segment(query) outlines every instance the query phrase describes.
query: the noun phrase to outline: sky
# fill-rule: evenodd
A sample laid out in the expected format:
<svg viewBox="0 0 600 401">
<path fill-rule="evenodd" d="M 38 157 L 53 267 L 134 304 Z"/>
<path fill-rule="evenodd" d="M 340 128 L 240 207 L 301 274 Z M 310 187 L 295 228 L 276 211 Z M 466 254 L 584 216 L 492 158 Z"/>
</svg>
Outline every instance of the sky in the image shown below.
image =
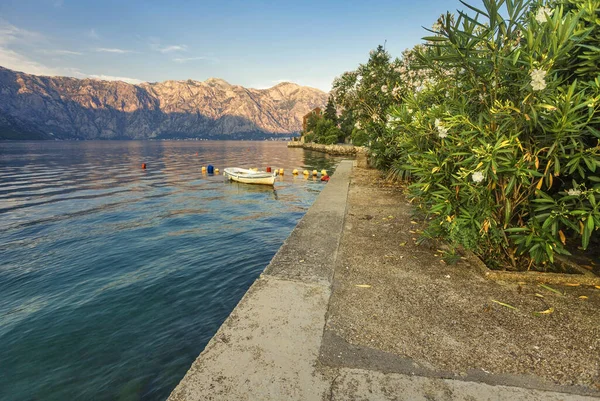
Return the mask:
<svg viewBox="0 0 600 401">
<path fill-rule="evenodd" d="M 190 79 L 203 81 L 211 77 L 221 78 L 233 84 L 256 88 L 267 88 L 285 80 L 329 91 L 334 78 L 368 60 L 368 52 L 383 43 L 394 58 L 405 49 L 412 47 L 428 34 L 422 27 L 431 27 L 441 13 L 466 9 L 458 0 L 401 0 L 357 1 L 353 0 L 257 1 L 222 0 L 218 1 L 175 0 L 0 0 L 0 66 L 37 75 L 66 76 L 126 81 L 132 83 Z"/>
</svg>

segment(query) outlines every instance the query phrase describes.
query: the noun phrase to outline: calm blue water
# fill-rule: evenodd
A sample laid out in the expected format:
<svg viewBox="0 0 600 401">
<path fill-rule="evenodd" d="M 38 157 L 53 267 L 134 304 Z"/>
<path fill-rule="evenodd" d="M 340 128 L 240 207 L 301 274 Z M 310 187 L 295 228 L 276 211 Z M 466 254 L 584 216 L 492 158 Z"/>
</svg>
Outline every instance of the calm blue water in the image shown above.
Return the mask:
<svg viewBox="0 0 600 401">
<path fill-rule="evenodd" d="M 281 142 L 0 142 L 0 400 L 165 400 L 214 333 L 266 265 L 324 186 L 321 182 L 290 175 L 293 168 L 327 169 L 331 172 L 337 160 L 321 154 L 288 148 Z M 286 174 L 273 188 L 225 182 L 222 176 L 201 175 L 201 167 L 210 163 L 222 169 L 227 166 L 286 168 Z M 140 168 L 142 162 L 147 163 L 147 171 Z"/>
</svg>

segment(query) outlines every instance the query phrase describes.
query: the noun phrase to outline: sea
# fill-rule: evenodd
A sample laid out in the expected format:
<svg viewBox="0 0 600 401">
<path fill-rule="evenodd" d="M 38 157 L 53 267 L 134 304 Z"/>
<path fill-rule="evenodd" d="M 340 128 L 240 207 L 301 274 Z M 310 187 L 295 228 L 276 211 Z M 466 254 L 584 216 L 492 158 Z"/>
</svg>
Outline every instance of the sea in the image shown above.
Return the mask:
<svg viewBox="0 0 600 401">
<path fill-rule="evenodd" d="M 165 400 L 184 374 L 326 185 L 318 179 L 292 175 L 292 169 L 334 171 L 339 159 L 319 153 L 289 147 L 278 141 L 77 141 L 4 142 L 0 142 L 0 400 L 20 401 L 51 400 Z M 209 164 L 221 170 L 226 167 L 284 168 L 284 175 L 278 177 L 274 187 L 229 182 L 221 175 L 201 172 Z"/>
</svg>

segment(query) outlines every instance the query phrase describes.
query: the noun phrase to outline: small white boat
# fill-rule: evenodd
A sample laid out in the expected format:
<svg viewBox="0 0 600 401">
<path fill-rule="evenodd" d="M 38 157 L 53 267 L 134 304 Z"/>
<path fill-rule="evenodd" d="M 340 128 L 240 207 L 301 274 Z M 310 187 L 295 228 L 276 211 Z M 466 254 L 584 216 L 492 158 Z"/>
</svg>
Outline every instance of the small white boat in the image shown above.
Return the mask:
<svg viewBox="0 0 600 401">
<path fill-rule="evenodd" d="M 236 167 L 224 168 L 224 175 L 230 180 L 239 182 L 244 183 L 252 184 L 256 184 L 273 185 L 275 181 L 276 175 L 275 173 L 264 172 L 260 172 Z"/>
</svg>

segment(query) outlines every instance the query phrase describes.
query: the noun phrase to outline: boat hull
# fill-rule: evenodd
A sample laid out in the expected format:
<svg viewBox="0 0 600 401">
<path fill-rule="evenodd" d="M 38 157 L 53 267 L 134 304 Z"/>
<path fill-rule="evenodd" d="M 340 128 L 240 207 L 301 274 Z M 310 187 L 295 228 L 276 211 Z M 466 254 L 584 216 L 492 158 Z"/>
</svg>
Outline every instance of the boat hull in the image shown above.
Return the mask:
<svg viewBox="0 0 600 401">
<path fill-rule="evenodd" d="M 255 172 L 251 170 L 242 169 L 238 168 L 227 168 L 224 170 L 224 174 L 229 180 L 249 184 L 274 185 L 275 179 L 276 178 L 275 174 L 263 172 Z"/>
</svg>

